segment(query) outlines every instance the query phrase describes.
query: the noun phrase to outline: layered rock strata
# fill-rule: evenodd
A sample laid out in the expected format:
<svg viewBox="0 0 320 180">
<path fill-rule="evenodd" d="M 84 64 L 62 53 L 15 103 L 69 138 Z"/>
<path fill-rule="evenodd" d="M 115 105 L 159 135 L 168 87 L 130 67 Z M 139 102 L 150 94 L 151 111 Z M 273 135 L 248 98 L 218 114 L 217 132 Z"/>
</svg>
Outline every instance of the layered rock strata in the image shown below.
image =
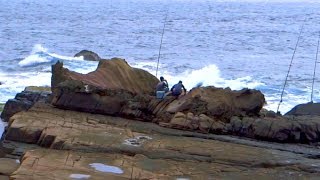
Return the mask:
<svg viewBox="0 0 320 180">
<path fill-rule="evenodd" d="M 108 116 L 57 109 L 40 101 L 27 111 L 18 113 L 11 117 L 5 140 L 36 144 L 46 149 L 37 148 L 26 152 L 21 159 L 21 166 L 11 175 L 11 179 L 69 179 L 73 177 L 87 177 L 91 179 L 174 179 L 184 178 L 189 179 L 232 178 L 248 178 L 252 177 L 261 178 L 282 178 L 317 177 L 319 173 L 320 161 L 316 157 L 320 156 L 319 151 L 306 148 L 299 149 L 291 145 L 287 145 L 282 147 L 271 144 L 264 146 L 257 142 L 247 143 L 251 141 L 220 137 L 219 142 L 214 136 L 159 127 L 153 123 L 134 121 L 118 117 Z"/>
<path fill-rule="evenodd" d="M 210 179 L 215 178 L 228 179 L 241 178 L 246 179 L 251 178 L 282 179 L 317 178 L 320 174 L 320 152 L 317 146 L 320 139 L 320 122 L 318 116 L 279 116 L 274 113 L 261 111 L 266 99 L 260 91 L 248 89 L 233 91 L 227 88 L 203 87 L 192 89 L 185 96 L 178 98 L 170 96 L 160 100 L 154 97 L 154 87 L 159 82 L 157 78 L 143 70 L 130 67 L 123 59 L 116 58 L 111 60 L 101 60 L 96 71 L 86 74 L 75 73 L 64 68 L 62 63 L 58 63 L 52 67 L 52 93 L 27 89 L 6 104 L 4 116 L 9 122 L 2 144 L 11 146 L 13 155 L 22 155 L 19 162 L 19 167 L 0 167 L 0 173 L 4 172 L 12 179 L 168 179 Z M 311 145 L 300 145 L 259 142 L 254 139 L 282 142 L 299 143 L 310 143 Z M 249 137 L 252 139 L 240 139 L 229 135 Z M 9 105 L 18 100 L 18 105 Z"/>
</svg>

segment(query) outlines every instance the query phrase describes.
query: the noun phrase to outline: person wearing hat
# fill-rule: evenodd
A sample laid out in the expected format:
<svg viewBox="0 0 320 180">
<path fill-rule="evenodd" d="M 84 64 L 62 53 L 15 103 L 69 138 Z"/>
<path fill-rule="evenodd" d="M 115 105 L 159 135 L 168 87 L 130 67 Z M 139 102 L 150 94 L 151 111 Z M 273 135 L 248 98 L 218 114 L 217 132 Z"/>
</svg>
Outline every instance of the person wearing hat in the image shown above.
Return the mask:
<svg viewBox="0 0 320 180">
<path fill-rule="evenodd" d="M 182 91 L 182 89 L 184 90 L 184 94 L 186 94 L 187 90 L 186 89 L 182 83 L 181 79 L 180 81 L 171 88 L 172 95 L 178 97 L 181 95 Z"/>
</svg>

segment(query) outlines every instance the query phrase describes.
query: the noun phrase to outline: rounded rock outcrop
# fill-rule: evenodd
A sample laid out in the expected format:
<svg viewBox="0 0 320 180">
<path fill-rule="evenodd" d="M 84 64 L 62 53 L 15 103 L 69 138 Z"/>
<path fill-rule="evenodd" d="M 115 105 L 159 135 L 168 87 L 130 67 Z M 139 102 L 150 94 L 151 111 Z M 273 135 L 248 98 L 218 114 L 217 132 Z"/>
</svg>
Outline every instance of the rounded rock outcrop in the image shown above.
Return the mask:
<svg viewBox="0 0 320 180">
<path fill-rule="evenodd" d="M 95 53 L 91 51 L 87 50 L 83 50 L 74 55 L 74 57 L 79 57 L 81 56 L 85 59 L 83 60 L 96 61 L 100 61 L 101 59 L 98 54 Z"/>
</svg>

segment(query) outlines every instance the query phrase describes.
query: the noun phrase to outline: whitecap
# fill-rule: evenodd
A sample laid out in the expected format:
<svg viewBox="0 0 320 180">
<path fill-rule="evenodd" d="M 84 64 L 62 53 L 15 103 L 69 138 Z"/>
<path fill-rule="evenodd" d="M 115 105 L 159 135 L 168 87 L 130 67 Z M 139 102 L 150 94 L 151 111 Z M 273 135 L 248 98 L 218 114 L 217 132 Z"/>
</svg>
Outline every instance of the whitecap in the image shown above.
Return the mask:
<svg viewBox="0 0 320 180">
<path fill-rule="evenodd" d="M 75 65 L 80 62 L 82 61 L 86 63 L 87 64 L 89 64 L 90 68 L 92 65 L 90 64 L 94 64 L 95 67 L 95 69 L 98 63 L 96 62 L 83 61 L 83 59 L 84 60 L 82 56 L 78 57 L 68 56 L 61 55 L 54 53 L 50 53 L 49 54 L 48 49 L 44 48 L 41 44 L 36 44 L 33 48 L 31 54 L 19 62 L 18 65 L 21 67 L 33 67 L 37 66 L 41 64 L 47 63 L 49 65 L 56 63 L 58 61 L 74 61 Z M 82 66 L 85 70 L 87 65 L 86 66 Z M 92 71 L 92 68 L 89 69 Z M 73 70 L 69 68 L 71 67 L 68 68 L 71 70 Z"/>
</svg>

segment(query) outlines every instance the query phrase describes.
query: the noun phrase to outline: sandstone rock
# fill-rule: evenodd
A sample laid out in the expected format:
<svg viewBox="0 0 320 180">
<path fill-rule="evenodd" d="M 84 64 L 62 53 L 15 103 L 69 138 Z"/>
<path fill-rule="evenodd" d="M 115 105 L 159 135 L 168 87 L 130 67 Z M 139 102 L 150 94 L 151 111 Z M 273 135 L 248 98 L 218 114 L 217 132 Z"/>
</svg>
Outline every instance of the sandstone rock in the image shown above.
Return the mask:
<svg viewBox="0 0 320 180">
<path fill-rule="evenodd" d="M 209 117 L 204 114 L 200 114 L 199 119 L 199 130 L 204 133 L 208 133 L 210 130 L 214 121 L 213 119 Z"/>
<path fill-rule="evenodd" d="M 96 71 L 86 74 L 86 75 L 70 71 L 63 68 L 61 63 L 58 63 L 51 68 L 53 73 L 52 80 L 53 96 L 52 103 L 56 106 L 62 108 L 88 112 L 112 115 L 117 116 L 129 117 L 136 119 L 147 121 L 152 121 L 153 117 L 152 113 L 148 109 L 149 104 L 154 94 L 154 89 L 159 80 L 154 76 L 143 70 L 130 67 L 123 59 L 113 58 L 115 59 L 100 61 L 99 65 Z"/>
<path fill-rule="evenodd" d="M 217 117 L 221 119 L 225 119 L 227 122 L 233 116 L 254 115 L 258 115 L 265 102 L 264 96 L 261 92 L 256 90 L 244 89 L 240 91 L 232 91 L 228 89 L 217 88 L 213 87 L 202 87 L 194 89 L 182 98 L 173 103 L 168 106 L 167 111 L 171 113 L 179 112 L 191 112 L 196 115 L 205 114 L 211 117 Z"/>
<path fill-rule="evenodd" d="M 74 57 L 79 57 L 81 56 L 85 59 L 83 60 L 96 61 L 100 61 L 101 59 L 98 54 L 94 53 L 94 52 L 87 50 L 83 50 L 79 52 L 74 55 Z"/>
<path fill-rule="evenodd" d="M 73 174 L 79 174 L 90 175 L 90 179 L 166 179 L 187 178 L 194 179 L 231 178 L 248 177 L 271 178 L 298 178 L 300 174 L 310 177 L 318 177 L 319 173 L 318 165 L 320 161 L 316 159 L 307 158 L 305 154 L 294 153 L 261 147 L 257 147 L 239 144 L 244 140 L 238 139 L 237 143 L 219 141 L 210 139 L 210 135 L 193 134 L 167 128 L 159 129 L 155 124 L 128 120 L 123 118 L 107 116 L 58 109 L 39 101 L 27 111 L 17 113 L 10 120 L 8 130 L 20 137 L 15 139 L 22 142 L 35 143 L 48 149 L 37 149 L 26 152 L 22 158 L 21 165 L 18 170 L 11 174 L 11 179 L 27 179 L 31 177 L 35 179 L 68 179 Z M 93 163 L 121 169 L 120 173 L 102 172 L 94 168 Z M 198 118 L 200 122 L 204 120 L 209 121 L 215 120 L 205 115 L 196 116 L 189 113 L 189 117 Z M 175 117 L 186 119 L 187 115 L 178 112 Z M 13 135 L 6 135 L 5 139 L 9 141 Z M 33 128 L 20 134 L 21 129 L 29 129 Z M 251 117 L 243 122 L 251 123 Z M 42 134 L 36 137 L 37 132 Z"/>
<path fill-rule="evenodd" d="M 266 117 L 258 118 L 254 118 L 246 117 L 242 119 L 238 117 L 232 117 L 229 125 L 227 126 L 229 133 L 235 134 L 240 136 L 244 136 L 258 139 L 275 141 L 282 142 L 293 142 L 300 143 L 315 142 L 320 141 L 320 129 L 319 131 L 320 124 L 319 117 L 313 116 L 303 116 L 297 117 L 293 120 L 285 117 L 278 116 L 275 118 Z"/>
<path fill-rule="evenodd" d="M 60 108 L 95 113 L 124 117 L 137 120 L 154 122 L 159 123 L 168 123 L 177 112 L 192 113 L 195 117 L 187 118 L 186 126 L 191 130 L 195 130 L 199 128 L 199 118 L 194 118 L 201 114 L 204 114 L 212 118 L 218 119 L 221 121 L 228 122 L 232 116 L 257 116 L 265 101 L 263 94 L 259 91 L 246 89 L 239 91 L 232 91 L 229 89 L 224 89 L 212 87 L 195 88 L 184 97 L 177 100 L 173 97 L 169 96 L 163 100 L 157 100 L 154 96 L 154 91 L 155 85 L 159 82 L 157 78 L 143 70 L 132 68 L 123 60 L 115 58 L 114 59 L 101 61 L 96 71 L 86 74 L 81 74 L 64 69 L 62 63 L 58 63 L 52 67 L 53 76 L 52 77 L 52 88 L 53 93 L 52 104 Z"/>
<path fill-rule="evenodd" d="M 173 128 L 179 128 L 184 129 L 186 126 L 186 122 L 187 118 L 186 115 L 180 112 L 177 112 L 171 120 L 170 123 L 171 124 Z"/>
<path fill-rule="evenodd" d="M 315 103 L 309 102 L 311 103 L 301 104 L 300 104 L 291 109 L 290 111 L 285 114 L 286 115 L 302 116 L 303 115 L 315 115 L 319 116 L 320 114 L 320 103 Z"/>
<path fill-rule="evenodd" d="M 224 122 L 218 121 L 214 121 L 210 129 L 210 133 L 219 134 L 224 134 L 228 131 L 224 130 L 226 129 L 226 124 Z"/>
<path fill-rule="evenodd" d="M 280 178 L 293 179 L 302 177 L 315 178 L 320 174 L 315 171 L 313 174 L 307 171 L 312 170 L 311 165 L 304 166 L 307 162 L 311 163 L 313 161 L 308 161 L 294 166 L 295 161 L 291 162 L 293 157 L 286 157 L 290 160 L 286 160 L 282 153 L 274 152 L 280 157 L 276 158 L 269 152 L 270 157 L 263 156 L 264 151 L 257 152 L 253 150 L 246 153 L 244 152 L 245 148 L 240 146 L 237 153 L 231 154 L 231 147 L 224 143 L 225 147 L 217 146 L 215 152 L 219 152 L 220 156 L 213 156 L 230 164 L 224 164 L 218 161 L 211 162 L 187 161 L 157 158 L 153 159 L 141 154 L 130 156 L 119 154 L 90 153 L 67 151 L 42 150 L 30 151 L 24 155 L 21 167 L 10 177 L 14 179 L 24 179 L 27 177 L 32 177 L 32 179 L 70 179 L 71 175 L 86 175 L 92 179 L 102 180 L 105 179 L 166 179 L 213 179 L 218 177 L 220 179 L 246 179 L 252 177 L 264 179 L 276 179 Z M 195 149 L 187 148 L 186 152 L 195 153 Z M 238 153 L 245 153 L 245 157 L 237 156 Z M 261 155 L 261 160 L 255 157 Z M 253 163 L 245 164 L 251 160 Z M 246 156 L 248 160 L 243 161 Z"/>
<path fill-rule="evenodd" d="M 58 63 L 52 66 L 52 89 L 61 88 L 67 86 L 71 90 L 85 92 L 93 93 L 105 90 L 110 90 L 127 91 L 131 93 L 139 93 L 154 94 L 154 89 L 156 85 L 159 81 L 156 77 L 144 70 L 130 67 L 124 59 L 114 58 L 110 60 L 103 60 L 99 62 L 98 68 L 94 71 L 87 74 L 83 74 L 71 71 L 67 69 L 63 68 L 63 64 L 58 62 Z M 67 80 L 71 81 L 66 84 L 60 84 Z M 78 85 L 83 84 L 83 87 Z M 88 85 L 86 89 L 85 85 Z"/>
<path fill-rule="evenodd" d="M 276 116 L 280 115 L 275 112 L 270 110 L 262 109 L 260 112 L 260 116 L 274 118 L 276 118 Z"/>
<path fill-rule="evenodd" d="M 6 122 L 8 122 L 10 117 L 16 113 L 22 111 L 28 110 L 35 102 L 46 99 L 48 96 L 49 92 L 40 91 L 36 92 L 34 91 L 30 91 L 26 89 L 26 90 L 21 92 L 16 95 L 15 99 L 11 99 L 7 101 L 3 109 L 3 111 L 1 114 L 1 118 Z"/>
<path fill-rule="evenodd" d="M 0 175 L 0 179 L 3 180 L 9 180 L 9 176 Z"/>
<path fill-rule="evenodd" d="M 3 175 L 11 175 L 14 171 L 18 169 L 19 165 L 19 163 L 17 163 L 15 159 L 4 158 L 0 158 L 0 174 Z"/>
<path fill-rule="evenodd" d="M 25 87 L 24 91 L 27 92 L 34 92 L 51 93 L 51 87 L 47 86 L 27 86 L 29 87 Z"/>
</svg>

